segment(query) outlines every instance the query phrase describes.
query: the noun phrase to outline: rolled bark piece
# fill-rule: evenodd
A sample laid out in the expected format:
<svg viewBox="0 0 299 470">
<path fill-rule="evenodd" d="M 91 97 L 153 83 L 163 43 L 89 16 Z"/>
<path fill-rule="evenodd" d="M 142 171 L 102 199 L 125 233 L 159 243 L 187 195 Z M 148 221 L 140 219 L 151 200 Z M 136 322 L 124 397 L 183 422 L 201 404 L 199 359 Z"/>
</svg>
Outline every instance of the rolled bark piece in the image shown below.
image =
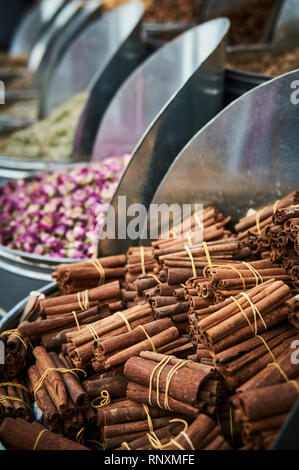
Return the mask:
<svg viewBox="0 0 299 470">
<path fill-rule="evenodd" d="M 108 377 L 91 380 L 87 380 L 83 381 L 82 385 L 90 397 L 94 398 L 100 396 L 103 390 L 107 390 L 109 394 L 112 398 L 120 398 L 126 396 L 126 388 L 128 383 L 128 379 L 122 374 L 118 374 L 114 377 Z"/>
<path fill-rule="evenodd" d="M 229 445 L 225 440 L 221 433 L 220 427 L 219 429 L 213 420 L 207 416 L 200 413 L 198 416 L 188 428 L 184 434 L 180 434 L 175 440 L 175 443 L 166 450 L 176 450 L 180 449 L 189 450 L 212 450 L 218 448 L 222 444 L 226 444 L 222 447 L 228 450 L 231 449 Z M 213 443 L 207 443 L 207 438 L 211 433 L 215 432 L 215 428 L 217 429 L 218 435 L 219 440 L 215 441 L 214 439 Z"/>
<path fill-rule="evenodd" d="M 29 423 L 21 419 L 5 418 L 0 427 L 0 439 L 4 446 L 16 450 L 88 450 L 87 448 L 75 442 L 69 440 L 62 436 L 49 431 L 37 422 Z"/>
<path fill-rule="evenodd" d="M 36 396 L 36 400 L 39 407 L 43 413 L 46 423 L 52 431 L 56 428 L 58 424 L 60 419 L 59 414 L 48 392 L 45 387 L 43 387 L 37 391 Z M 33 391 L 37 384 L 40 378 L 40 375 L 36 366 L 33 365 L 28 368 L 28 375 L 31 391 Z"/>
<path fill-rule="evenodd" d="M 155 434 L 159 440 L 162 444 L 166 444 L 170 442 L 170 439 L 175 438 L 184 427 L 183 423 L 175 422 L 156 430 Z M 135 450 L 153 450 L 154 448 L 151 443 L 149 439 L 147 434 L 143 436 L 132 441 L 131 440 L 129 445 L 130 449 Z M 115 450 L 128 450 L 126 446 L 122 446 Z"/>
<path fill-rule="evenodd" d="M 160 393 L 158 398 L 157 393 L 154 389 L 151 395 L 151 401 L 149 398 L 149 391 L 148 387 L 133 382 L 129 382 L 127 388 L 127 398 L 136 402 L 149 404 L 152 406 L 159 407 L 158 401 L 159 399 L 159 403 L 164 403 L 165 399 L 165 394 Z M 168 400 L 169 405 L 172 411 L 189 417 L 194 418 L 198 415 L 199 411 L 198 409 L 190 405 L 169 397 Z"/>
<path fill-rule="evenodd" d="M 62 376 L 63 381 L 68 393 L 76 408 L 84 409 L 89 407 L 90 401 L 88 395 L 81 385 L 77 378 L 73 374 L 69 373 L 63 373 Z M 50 352 L 49 355 L 52 360 L 57 368 L 64 368 L 68 369 L 68 365 L 62 355 L 58 356 L 56 352 Z"/>
<path fill-rule="evenodd" d="M 60 316 L 55 318 L 47 319 L 40 321 L 31 322 L 25 321 L 18 326 L 18 330 L 19 334 L 23 337 L 39 336 L 49 332 L 50 331 L 77 325 L 75 318 L 73 314 L 67 314 L 69 315 Z M 106 306 L 97 306 L 82 312 L 77 312 L 77 318 L 79 325 L 84 320 L 88 320 L 88 318 L 102 315 L 106 315 L 107 310 Z"/>
<path fill-rule="evenodd" d="M 241 421 L 255 421 L 275 415 L 289 412 L 298 398 L 298 391 L 294 384 L 285 382 L 285 383 L 279 384 L 238 393 L 230 399 L 231 402 L 235 408 L 239 409 L 241 413 L 240 418 Z"/>
<path fill-rule="evenodd" d="M 171 320 L 166 319 L 155 322 L 148 323 L 143 326 L 144 330 L 138 327 L 134 328 L 131 332 L 101 341 L 95 342 L 94 353 L 95 351 L 95 357 L 92 363 L 95 370 L 108 369 L 124 364 L 130 357 L 135 356 L 142 351 L 152 350 L 153 348 L 157 348 L 173 341 L 179 337 L 179 332 L 172 324 Z M 144 331 L 145 329 L 147 336 Z"/>
<path fill-rule="evenodd" d="M 62 378 L 60 373 L 55 371 L 50 371 L 45 378 L 43 386 L 45 384 L 50 395 L 55 404 L 56 407 L 60 413 L 64 411 L 67 407 L 68 401 L 68 397 L 64 382 Z M 40 374 L 43 375 L 48 369 L 56 368 L 55 364 L 44 348 L 40 346 L 38 346 L 33 349 L 33 354 L 36 360 L 36 365 Z"/>
<path fill-rule="evenodd" d="M 81 305 L 85 303 L 84 302 L 81 294 L 79 303 L 79 294 L 70 294 L 46 299 L 40 301 L 40 315 L 45 316 L 69 313 L 73 311 L 82 311 Z M 87 295 L 88 305 L 86 310 L 90 307 L 97 305 L 101 302 L 105 302 L 108 299 L 114 299 L 119 300 L 121 294 L 119 281 L 115 281 L 108 284 L 87 290 Z M 91 304 L 95 303 L 95 305 Z"/>
<path fill-rule="evenodd" d="M 127 400 L 113 403 L 105 407 L 97 409 L 97 422 L 98 426 L 105 426 L 118 424 L 123 423 L 127 423 L 146 420 L 147 416 L 144 405 L 130 400 Z M 149 406 L 148 408 L 151 418 L 156 418 L 168 416 L 172 414 L 166 411 L 159 408 Z"/>
<path fill-rule="evenodd" d="M 158 383 L 158 389 L 161 393 L 165 392 L 167 386 L 169 396 L 175 399 L 194 406 L 197 402 L 199 390 L 209 378 L 214 378 L 213 368 L 196 363 L 196 374 L 193 369 L 185 366 L 178 369 L 173 375 L 169 384 L 169 374 L 173 366 L 166 364 L 159 372 L 159 368 L 154 371 L 157 366 L 157 362 L 139 357 L 132 357 L 125 363 L 124 374 L 128 379 L 141 385 L 148 386 L 152 383 L 152 389 L 157 390 Z M 163 355 L 163 358 L 167 358 L 175 361 L 175 358 L 168 357 Z"/>
<path fill-rule="evenodd" d="M 241 218 L 239 222 L 235 225 L 235 229 L 239 232 L 243 232 L 248 229 L 254 230 L 257 224 L 256 221 L 256 214 L 255 214 Z M 279 201 L 277 205 L 277 209 L 283 208 L 293 204 L 293 202 L 297 202 L 298 198 L 298 192 L 294 191 Z M 260 222 L 273 216 L 274 212 L 274 204 L 267 206 L 259 211 L 259 218 Z"/>
</svg>

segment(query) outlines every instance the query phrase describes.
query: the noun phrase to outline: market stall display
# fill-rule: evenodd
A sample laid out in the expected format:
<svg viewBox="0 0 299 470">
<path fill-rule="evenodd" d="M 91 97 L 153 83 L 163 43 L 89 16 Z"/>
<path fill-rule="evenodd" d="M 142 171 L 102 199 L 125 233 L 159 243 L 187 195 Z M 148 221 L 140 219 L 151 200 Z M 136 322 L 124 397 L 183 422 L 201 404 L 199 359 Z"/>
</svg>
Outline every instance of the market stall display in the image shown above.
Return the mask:
<svg viewBox="0 0 299 470">
<path fill-rule="evenodd" d="M 14 106 L 18 117 L 18 106 L 35 93 L 32 84 L 39 81 L 42 111 L 49 116 L 20 131 L 10 132 L 18 119 L 4 121 L 0 142 L 0 261 L 0 451 L 98 450 L 99 463 L 134 461 L 134 454 L 164 460 L 207 458 L 210 464 L 214 455 L 259 458 L 259 450 L 298 449 L 299 354 L 299 244 L 298 131 L 299 73 L 297 65 L 297 6 L 293 1 L 217 0 L 166 2 L 109 0 L 54 2 L 42 1 L 21 23 L 14 42 L 21 55 L 0 54 L 0 79 L 5 80 L 6 102 L 0 112 Z M 150 19 L 152 31 L 159 32 L 159 24 L 178 38 L 156 45 L 143 36 Z M 41 64 L 37 74 L 27 69 L 29 49 L 29 65 Z M 235 100 L 248 86 L 260 85 Z M 239 46 L 227 50 L 228 37 Z M 225 10 L 233 22 L 227 18 L 219 17 Z M 225 69 L 225 63 L 242 69 Z M 36 17 L 36 28 L 27 29 Z M 45 5 L 43 22 L 39 15 Z M 203 23 L 208 16 L 217 17 Z"/>
</svg>

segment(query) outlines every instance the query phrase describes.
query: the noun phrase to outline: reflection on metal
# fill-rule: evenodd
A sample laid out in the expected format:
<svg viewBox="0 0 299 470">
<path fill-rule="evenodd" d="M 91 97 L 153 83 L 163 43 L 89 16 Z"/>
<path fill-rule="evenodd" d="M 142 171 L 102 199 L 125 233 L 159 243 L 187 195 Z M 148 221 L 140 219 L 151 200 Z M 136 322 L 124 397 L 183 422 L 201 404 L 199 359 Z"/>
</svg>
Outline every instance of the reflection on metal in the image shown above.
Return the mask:
<svg viewBox="0 0 299 470">
<path fill-rule="evenodd" d="M 67 3 L 57 15 L 54 20 L 44 32 L 34 46 L 31 51 L 28 63 L 28 68 L 34 72 L 38 75 L 39 68 L 44 58 L 50 50 L 53 44 L 59 35 L 70 21 L 79 11 L 82 7 L 82 2 L 79 0 L 72 0 L 71 2 Z"/>
<path fill-rule="evenodd" d="M 143 22 L 142 27 L 141 35 L 141 39 L 146 46 L 151 50 L 155 50 L 160 47 L 161 47 L 168 41 L 174 38 L 180 34 L 186 31 L 195 25 L 195 23 L 185 23 L 181 22 L 173 23 L 155 23 Z"/>
<path fill-rule="evenodd" d="M 104 117 L 95 149 L 95 156 L 102 157 L 110 153 L 123 153 L 134 150 L 132 158 L 113 197 L 111 204 L 117 215 L 117 201 L 119 195 L 127 195 L 127 204 L 142 203 L 147 207 L 155 191 L 176 156 L 186 143 L 196 132 L 222 109 L 224 69 L 226 38 L 230 22 L 226 19 L 220 18 L 193 28 L 159 50 L 144 63 L 127 81 L 119 91 Z M 102 240 L 98 249 L 104 254 L 122 252 L 133 242 L 128 240 Z"/>
<path fill-rule="evenodd" d="M 4 318 L 0 320 L 0 333 L 6 330 L 13 329 L 17 327 L 21 316 L 28 300 L 29 300 L 29 295 L 22 300 L 14 307 L 10 310 Z M 53 293 L 57 290 L 57 285 L 54 281 L 41 288 L 39 292 L 46 294 L 44 295 L 49 295 Z"/>
<path fill-rule="evenodd" d="M 103 21 L 98 24 L 98 28 L 99 42 L 104 46 L 98 49 L 96 56 L 98 57 L 96 74 L 90 86 L 90 92 L 88 100 L 79 122 L 74 141 L 74 156 L 77 160 L 90 156 L 98 128 L 100 122 L 108 105 L 120 86 L 135 68 L 148 57 L 149 52 L 140 41 L 140 22 L 143 10 L 139 2 L 133 2 L 103 16 Z M 80 44 L 75 43 L 71 51 L 72 54 L 78 54 L 78 49 Z M 71 69 L 75 74 L 76 65 L 72 56 L 73 66 Z M 86 60 L 90 62 L 89 58 L 93 58 L 87 50 Z M 64 65 L 64 73 L 68 72 Z"/>
<path fill-rule="evenodd" d="M 139 2 L 135 2 L 124 6 L 108 13 L 96 20 L 90 25 L 85 28 L 72 43 L 63 56 L 60 62 L 56 67 L 44 87 L 44 91 L 41 102 L 41 114 L 46 115 L 57 106 L 78 93 L 88 88 L 95 76 L 101 76 L 109 63 L 118 51 L 120 47 L 141 20 L 143 13 L 143 5 Z"/>
<path fill-rule="evenodd" d="M 289 51 L 294 48 L 299 46 L 299 4 L 298 0 L 284 0 L 283 5 L 280 12 L 274 29 L 273 48 L 277 53 L 282 52 Z"/>
<path fill-rule="evenodd" d="M 26 159 L 16 158 L 4 156 L 0 156 L 0 178 L 9 179 L 18 179 L 30 176 L 33 173 L 39 171 L 47 172 L 56 170 L 60 168 L 73 168 L 73 163 L 64 161 L 53 162 L 44 160 L 40 160 L 32 159 L 33 160 Z"/>
<path fill-rule="evenodd" d="M 295 71 L 275 79 L 256 88 L 237 100 L 224 110 L 192 139 L 177 157 L 158 189 L 152 201 L 154 203 L 202 203 L 206 205 L 212 204 L 225 214 L 232 214 L 235 222 L 246 213 L 249 208 L 257 209 L 280 198 L 294 189 L 298 189 L 298 158 L 299 134 L 298 91 L 291 87 L 292 82 L 299 79 L 299 71 Z"/>
<path fill-rule="evenodd" d="M 59 35 L 46 55 L 40 66 L 36 77 L 35 78 L 35 82 L 41 89 L 42 99 L 39 116 L 41 118 L 45 117 L 54 109 L 56 104 L 61 104 L 61 102 L 54 103 L 53 106 L 47 108 L 44 104 L 48 94 L 52 78 L 63 57 L 67 54 L 72 42 L 75 41 L 79 34 L 87 28 L 90 23 L 97 20 L 101 14 L 102 8 L 102 0 L 91 0 L 84 5 L 65 27 Z M 79 65 L 81 73 L 85 65 L 79 60 L 77 58 L 77 71 Z"/>
<path fill-rule="evenodd" d="M 16 56 L 27 55 L 37 40 L 40 34 L 45 28 L 54 18 L 65 2 L 65 0 L 43 0 L 41 3 L 33 7 L 24 17 L 21 21 L 13 37 L 9 52 L 10 56 Z"/>
<path fill-rule="evenodd" d="M 228 28 L 228 20 L 221 19 L 192 28 L 157 51 L 129 77 L 116 94 L 107 109 L 102 119 L 94 146 L 92 159 L 101 160 L 107 156 L 114 155 L 122 155 L 126 153 L 132 153 L 137 144 L 162 109 L 180 90 L 188 81 L 200 66 L 219 44 Z M 197 84 L 195 91 L 199 89 Z"/>
</svg>

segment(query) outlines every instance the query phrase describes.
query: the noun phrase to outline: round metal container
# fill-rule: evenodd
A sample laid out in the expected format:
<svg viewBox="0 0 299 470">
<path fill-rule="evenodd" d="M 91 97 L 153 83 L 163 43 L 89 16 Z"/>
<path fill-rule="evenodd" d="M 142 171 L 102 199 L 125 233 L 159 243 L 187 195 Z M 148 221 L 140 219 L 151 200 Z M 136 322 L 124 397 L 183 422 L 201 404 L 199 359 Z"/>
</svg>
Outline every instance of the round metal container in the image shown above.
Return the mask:
<svg viewBox="0 0 299 470">
<path fill-rule="evenodd" d="M 195 23 L 155 23 L 143 22 L 142 26 L 141 35 L 141 40 L 149 49 L 153 51 L 165 45 L 169 41 L 173 39 L 178 35 L 186 31 L 195 25 Z"/>
<path fill-rule="evenodd" d="M 252 73 L 234 68 L 227 68 L 226 72 L 225 93 L 225 104 L 228 104 L 252 89 L 268 81 L 273 77 L 256 73 Z M 271 52 L 271 49 L 269 45 L 261 45 L 263 46 L 233 47 L 229 47 L 227 51 L 227 62 L 231 61 L 234 63 L 249 61 L 258 60 L 267 53 Z"/>
</svg>

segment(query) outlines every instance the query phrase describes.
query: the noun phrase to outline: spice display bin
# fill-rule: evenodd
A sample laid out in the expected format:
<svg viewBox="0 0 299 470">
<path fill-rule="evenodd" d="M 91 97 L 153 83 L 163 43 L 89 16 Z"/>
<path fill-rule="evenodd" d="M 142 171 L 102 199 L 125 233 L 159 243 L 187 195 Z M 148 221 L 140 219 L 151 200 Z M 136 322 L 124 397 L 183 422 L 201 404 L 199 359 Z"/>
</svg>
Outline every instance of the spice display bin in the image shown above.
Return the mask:
<svg viewBox="0 0 299 470">
<path fill-rule="evenodd" d="M 95 22 L 89 28 L 97 28 L 97 34 L 101 40 L 102 48 L 97 47 L 97 59 L 91 65 L 90 55 L 86 55 L 86 66 L 90 69 L 82 76 L 76 66 L 76 55 L 74 58 L 71 44 L 69 52 L 64 53 L 66 64 L 62 63 L 57 69 L 57 81 L 53 80 L 53 86 L 47 94 L 43 94 L 41 102 L 42 107 L 54 99 L 57 93 L 60 100 L 64 96 L 75 93 L 85 87 L 89 77 L 87 101 L 82 118 L 78 124 L 74 145 L 77 161 L 85 159 L 92 152 L 85 147 L 91 146 L 94 138 L 92 130 L 98 128 L 98 123 L 110 100 L 121 84 L 138 64 L 144 60 L 149 54 L 145 47 L 139 42 L 139 31 L 143 8 L 139 2 L 133 2 L 108 13 Z M 22 178 L 35 172 L 50 171 L 64 167 L 72 166 L 74 160 L 58 161 L 19 158 L 2 155 L 0 159 L 0 175 L 3 179 Z M 78 158 L 78 149 L 83 150 Z M 73 41 L 75 51 L 77 42 Z M 81 39 L 79 35 L 78 41 L 79 47 Z M 69 77 L 70 71 L 75 73 Z M 80 35 L 85 36 L 85 30 Z M 116 72 L 121 67 L 121 73 Z M 79 76 L 76 81 L 76 71 Z"/>
</svg>

